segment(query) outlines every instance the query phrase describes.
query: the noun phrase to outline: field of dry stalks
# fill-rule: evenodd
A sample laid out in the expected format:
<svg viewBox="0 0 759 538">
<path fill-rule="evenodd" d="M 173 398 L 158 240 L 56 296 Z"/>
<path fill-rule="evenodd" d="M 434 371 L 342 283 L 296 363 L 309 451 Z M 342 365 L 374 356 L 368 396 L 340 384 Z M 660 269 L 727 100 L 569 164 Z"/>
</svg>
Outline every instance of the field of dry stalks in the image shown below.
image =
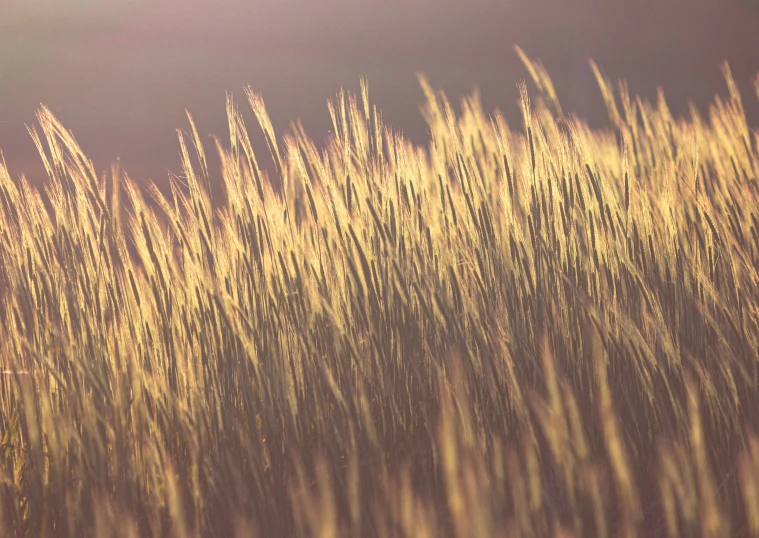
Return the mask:
<svg viewBox="0 0 759 538">
<path fill-rule="evenodd" d="M 611 84 L 595 69 L 611 123 L 596 131 L 563 110 L 541 65 L 522 56 L 537 91 L 531 99 L 522 85 L 523 124 L 512 128 L 500 114 L 485 115 L 476 95 L 463 100 L 460 112 L 422 79 L 431 143 L 417 148 L 384 124 L 367 95 L 341 95 L 329 105 L 335 134 L 322 150 L 298 128 L 276 137 L 260 97 L 248 88 L 245 94 L 268 144 L 271 173 L 263 173 L 236 102 L 228 99 L 229 144 L 218 143 L 224 188 L 212 187 L 205 152 L 189 114 L 189 132 L 179 135 L 184 170 L 166 192 L 134 183 L 117 169 L 100 177 L 75 140 L 45 107 L 30 130 L 50 178 L 40 189 L 0 171 L 0 536 L 148 536 L 481 537 L 759 537 L 759 132 L 750 129 L 728 67 L 723 68 L 730 98 L 716 98 L 708 114 L 673 119 L 662 94 L 655 104 L 629 95 L 624 84 Z"/>
</svg>

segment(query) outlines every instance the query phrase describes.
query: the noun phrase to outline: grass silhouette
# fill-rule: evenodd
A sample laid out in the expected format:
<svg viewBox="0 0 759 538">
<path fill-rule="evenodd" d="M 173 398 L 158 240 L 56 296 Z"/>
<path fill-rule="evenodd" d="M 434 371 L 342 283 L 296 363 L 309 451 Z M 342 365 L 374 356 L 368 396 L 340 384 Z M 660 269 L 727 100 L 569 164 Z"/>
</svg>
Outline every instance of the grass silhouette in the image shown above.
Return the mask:
<svg viewBox="0 0 759 538">
<path fill-rule="evenodd" d="M 707 117 L 673 118 L 662 95 L 653 103 L 630 96 L 623 82 L 616 90 L 593 65 L 609 114 L 609 128 L 594 130 L 563 110 L 544 68 L 518 51 L 539 91 L 532 102 L 522 84 L 522 127 L 515 131 L 500 114 L 486 116 L 476 94 L 462 100 L 460 113 L 422 78 L 430 136 L 428 148 L 415 147 L 383 124 L 363 82 L 360 96 L 340 94 L 330 105 L 334 134 L 322 150 L 299 127 L 278 139 L 260 97 L 248 88 L 245 95 L 262 129 L 274 164 L 271 176 L 261 169 L 236 102 L 228 98 L 229 146 L 218 142 L 224 197 L 213 201 L 205 150 L 189 115 L 189 133 L 179 133 L 184 173 L 172 179 L 169 193 L 134 183 L 117 169 L 100 177 L 70 133 L 43 107 L 31 132 L 50 179 L 42 190 L 0 172 L 0 535 L 19 536 L 537 536 L 759 536 L 759 167 L 759 134 L 747 125 L 740 94 L 725 64 L 729 99 L 716 98 Z"/>
</svg>

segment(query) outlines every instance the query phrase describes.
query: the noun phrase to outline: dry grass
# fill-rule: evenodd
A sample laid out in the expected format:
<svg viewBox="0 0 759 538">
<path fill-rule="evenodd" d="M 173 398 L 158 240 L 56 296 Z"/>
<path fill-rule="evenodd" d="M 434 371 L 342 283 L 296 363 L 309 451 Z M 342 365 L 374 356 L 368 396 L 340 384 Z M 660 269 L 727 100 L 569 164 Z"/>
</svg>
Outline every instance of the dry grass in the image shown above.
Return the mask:
<svg viewBox="0 0 759 538">
<path fill-rule="evenodd" d="M 100 178 L 68 131 L 43 107 L 31 132 L 50 177 L 43 193 L 0 168 L 0 532 L 4 536 L 493 536 L 554 537 L 759 536 L 759 352 L 759 134 L 748 127 L 736 87 L 726 66 L 729 99 L 716 99 L 708 117 L 673 118 L 662 95 L 655 104 L 631 97 L 622 83 L 616 92 L 594 65 L 610 115 L 610 128 L 597 131 L 564 113 L 545 70 L 519 51 L 539 91 L 532 104 L 523 88 L 523 128 L 514 131 L 500 115 L 485 116 L 476 95 L 463 101 L 460 114 L 422 79 L 431 138 L 428 149 L 414 147 L 383 124 L 363 85 L 360 97 L 341 95 L 330 104 L 335 136 L 322 151 L 298 128 L 278 140 L 258 94 L 245 92 L 270 149 L 275 178 L 262 172 L 236 104 L 228 100 L 230 145 L 219 144 L 225 198 L 211 200 L 209 170 L 194 124 L 180 139 L 185 173 L 172 181 L 169 197 L 150 186 L 147 193 L 117 170 Z"/>
</svg>

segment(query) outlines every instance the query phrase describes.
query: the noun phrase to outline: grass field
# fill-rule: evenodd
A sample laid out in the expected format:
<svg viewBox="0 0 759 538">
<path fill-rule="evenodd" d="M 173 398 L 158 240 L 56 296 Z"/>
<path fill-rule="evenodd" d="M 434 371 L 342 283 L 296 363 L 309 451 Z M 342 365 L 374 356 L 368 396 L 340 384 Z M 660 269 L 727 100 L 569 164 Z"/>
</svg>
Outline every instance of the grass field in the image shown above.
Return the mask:
<svg viewBox="0 0 759 538">
<path fill-rule="evenodd" d="M 179 136 L 185 170 L 166 191 L 136 184 L 116 168 L 100 177 L 68 131 L 43 107 L 31 132 L 50 177 L 42 190 L 0 172 L 0 536 L 84 536 L 553 537 L 759 536 L 759 132 L 748 127 L 739 93 L 726 65 L 727 98 L 716 98 L 707 117 L 672 118 L 662 94 L 656 104 L 630 96 L 624 84 L 610 84 L 594 66 L 609 113 L 609 127 L 596 131 L 562 109 L 546 72 L 519 52 L 536 87 L 532 102 L 522 86 L 522 126 L 484 113 L 476 95 L 463 100 L 460 112 L 422 79 L 431 143 L 416 148 L 383 123 L 363 84 L 360 96 L 341 95 L 330 104 L 334 136 L 321 150 L 298 128 L 276 137 L 260 97 L 248 88 L 245 95 L 269 146 L 270 156 L 255 155 L 237 103 L 228 99 L 229 140 L 217 143 L 224 189 L 211 183 L 205 152 L 189 114 L 189 132 Z"/>
</svg>

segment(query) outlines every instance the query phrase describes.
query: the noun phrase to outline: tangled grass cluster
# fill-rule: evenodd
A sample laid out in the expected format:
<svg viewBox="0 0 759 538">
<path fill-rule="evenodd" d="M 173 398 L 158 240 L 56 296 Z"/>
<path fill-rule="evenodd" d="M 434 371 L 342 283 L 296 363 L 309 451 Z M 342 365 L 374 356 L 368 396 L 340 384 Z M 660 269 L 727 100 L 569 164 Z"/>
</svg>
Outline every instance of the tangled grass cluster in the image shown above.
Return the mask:
<svg viewBox="0 0 759 538">
<path fill-rule="evenodd" d="M 179 136 L 184 174 L 171 178 L 170 193 L 136 184 L 118 170 L 99 176 L 70 133 L 43 107 L 31 132 L 50 178 L 42 191 L 0 167 L 0 532 L 1 536 L 83 536 L 553 537 L 759 536 L 759 133 L 749 129 L 738 91 L 726 65 L 729 99 L 716 98 L 706 119 L 694 109 L 688 119 L 673 118 L 661 93 L 656 104 L 630 96 L 623 82 L 616 92 L 593 65 L 609 112 L 610 127 L 596 131 L 564 112 L 543 67 L 520 53 L 539 92 L 532 105 L 522 83 L 523 127 L 514 131 L 499 112 L 486 117 L 476 93 L 463 101 L 460 114 L 422 79 L 431 143 L 418 148 L 384 125 L 363 84 L 360 96 L 343 94 L 329 104 L 335 133 L 322 150 L 297 126 L 283 138 L 276 137 L 259 94 L 245 92 L 270 149 L 272 175 L 262 172 L 238 107 L 228 98 L 229 146 L 217 142 L 224 197 L 219 199 L 195 125 Z"/>
</svg>

